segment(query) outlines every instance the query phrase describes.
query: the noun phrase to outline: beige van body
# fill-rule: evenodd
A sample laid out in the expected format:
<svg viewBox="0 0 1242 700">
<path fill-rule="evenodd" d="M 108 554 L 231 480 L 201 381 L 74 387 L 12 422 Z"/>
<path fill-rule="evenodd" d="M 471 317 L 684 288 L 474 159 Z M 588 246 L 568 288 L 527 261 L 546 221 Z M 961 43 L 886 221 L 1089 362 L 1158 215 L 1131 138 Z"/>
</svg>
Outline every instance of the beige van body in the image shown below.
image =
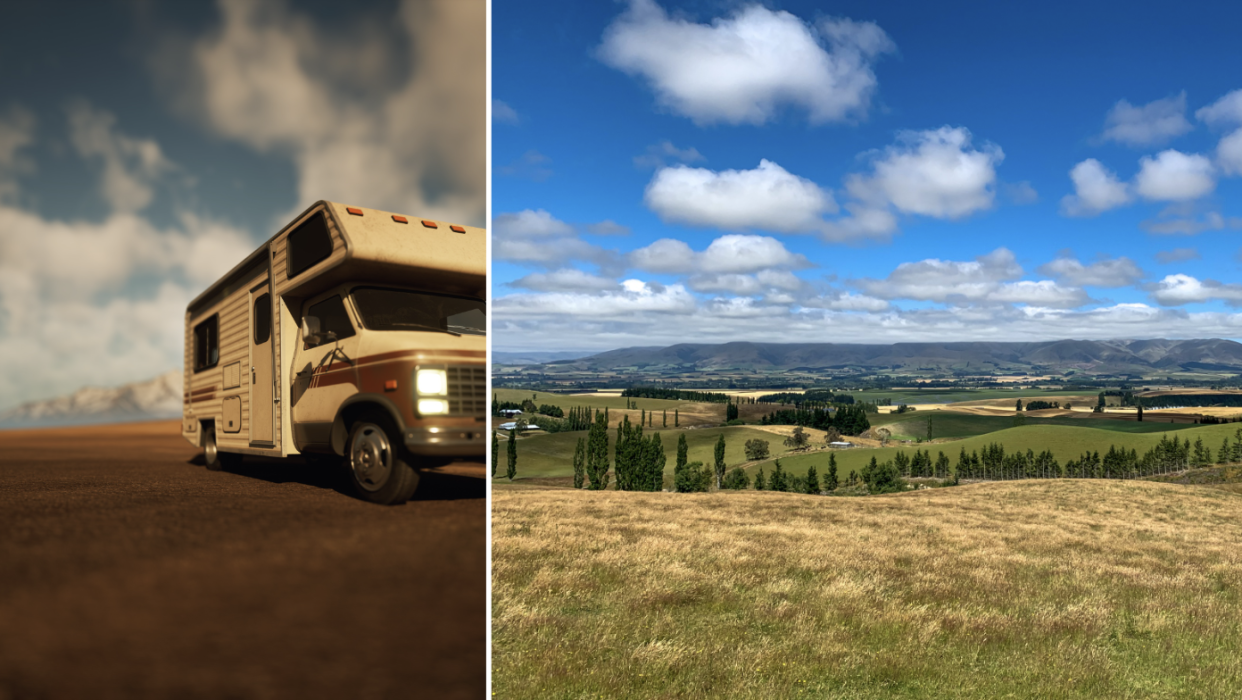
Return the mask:
<svg viewBox="0 0 1242 700">
<path fill-rule="evenodd" d="M 483 319 L 486 282 L 486 230 L 323 201 L 312 206 L 193 301 L 187 308 L 183 436 L 194 445 L 206 448 L 209 465 L 217 456 L 246 454 L 284 457 L 301 453 L 350 458 L 351 430 L 362 415 L 394 434 L 392 450 L 409 460 L 455 457 L 483 458 L 486 439 L 486 342 Z M 428 305 L 446 309 L 471 307 L 453 318 L 469 319 L 455 327 L 441 317 L 438 328 L 410 323 L 392 299 L 430 300 Z"/>
</svg>

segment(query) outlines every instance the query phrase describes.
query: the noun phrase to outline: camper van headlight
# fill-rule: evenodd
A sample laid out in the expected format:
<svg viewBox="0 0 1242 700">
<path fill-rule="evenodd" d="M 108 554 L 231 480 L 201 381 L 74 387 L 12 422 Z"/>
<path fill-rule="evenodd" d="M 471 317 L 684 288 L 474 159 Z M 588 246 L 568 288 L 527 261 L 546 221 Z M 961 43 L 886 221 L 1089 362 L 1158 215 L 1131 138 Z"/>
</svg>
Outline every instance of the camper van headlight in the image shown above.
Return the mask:
<svg viewBox="0 0 1242 700">
<path fill-rule="evenodd" d="M 417 368 L 415 382 L 417 398 L 417 410 L 420 415 L 440 415 L 449 413 L 447 371 L 442 368 Z"/>
<path fill-rule="evenodd" d="M 443 369 L 424 369 L 417 369 L 417 391 L 420 396 L 445 396 L 447 393 L 447 372 Z"/>
</svg>

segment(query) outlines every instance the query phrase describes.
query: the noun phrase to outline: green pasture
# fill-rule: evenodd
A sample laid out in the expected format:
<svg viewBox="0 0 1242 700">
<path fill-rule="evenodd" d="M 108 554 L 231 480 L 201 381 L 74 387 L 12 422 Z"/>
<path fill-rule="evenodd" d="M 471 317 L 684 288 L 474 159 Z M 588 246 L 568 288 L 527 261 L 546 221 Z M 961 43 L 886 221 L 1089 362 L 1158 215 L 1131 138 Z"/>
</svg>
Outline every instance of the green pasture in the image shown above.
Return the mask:
<svg viewBox="0 0 1242 700">
<path fill-rule="evenodd" d="M 934 438 L 959 438 L 972 437 L 1015 427 L 1015 416 L 990 416 L 956 413 L 945 411 L 916 411 L 902 414 L 883 414 L 869 417 L 873 425 L 882 426 L 890 430 L 894 437 L 905 438 L 924 438 L 926 434 L 926 422 L 931 416 Z M 1065 417 L 1053 417 L 1043 418 L 1023 416 L 1022 420 L 1029 426 L 1042 425 L 1054 425 L 1074 427 L 1087 427 L 1111 432 L 1134 433 L 1167 432 L 1199 427 L 1191 423 L 1161 423 L 1150 421 L 1139 422 L 1135 421 Z"/>
<path fill-rule="evenodd" d="M 676 452 L 679 435 L 685 433 L 688 445 L 688 462 L 700 461 L 707 465 L 714 463 L 714 446 L 720 434 L 724 432 L 726 443 L 726 463 L 731 465 L 745 462 L 744 443 L 752 439 L 768 440 L 771 455 L 779 457 L 789 451 L 783 445 L 783 437 L 775 433 L 739 426 L 687 430 L 657 429 L 666 455 L 666 474 L 671 474 L 676 458 Z M 578 438 L 587 438 L 587 430 L 549 434 L 532 435 L 518 439 L 518 457 L 517 478 L 573 476 L 572 459 Z M 612 459 L 616 433 L 615 428 L 609 431 L 609 458 Z M 502 466 L 496 472 L 502 474 L 506 446 L 501 440 Z M 649 429 L 643 432 L 647 438 L 652 433 Z"/>
<path fill-rule="evenodd" d="M 850 392 L 856 400 L 874 402 L 890 399 L 893 405 L 910 404 L 948 403 L 1012 398 L 1015 401 L 1020 398 L 1025 402 L 1031 398 L 1052 398 L 1094 396 L 1090 392 L 1034 389 L 1011 390 L 1007 389 L 960 389 L 930 388 L 923 390 L 911 389 L 889 390 L 871 390 Z"/>
<path fill-rule="evenodd" d="M 843 479 L 852 470 L 860 472 L 873 456 L 881 462 L 891 459 L 901 450 L 912 456 L 916 449 L 929 451 L 934 461 L 939 451 L 943 451 L 955 465 L 962 448 L 968 453 L 979 450 L 991 443 L 1001 443 L 1007 452 L 1032 450 L 1037 453 L 1050 449 L 1061 464 L 1088 451 L 1106 452 L 1111 445 L 1137 450 L 1140 455 L 1158 443 L 1163 435 L 1193 441 L 1200 436 L 1215 455 L 1226 435 L 1231 438 L 1241 426 L 1234 424 L 1212 425 L 1193 425 L 1177 430 L 1141 433 L 1130 433 L 1104 429 L 1059 425 L 1028 425 L 941 443 L 907 445 L 874 449 L 858 448 L 835 450 L 839 476 Z M 781 458 L 783 470 L 794 473 L 804 473 L 812 464 L 823 475 L 829 458 L 826 449 Z M 770 473 L 774 465 L 770 461 L 748 468 L 751 473 L 761 468 Z"/>
<path fill-rule="evenodd" d="M 640 398 L 634 399 L 623 398 L 618 395 L 600 395 L 576 396 L 567 394 L 519 389 L 495 388 L 492 393 L 502 402 L 507 401 L 519 403 L 527 399 L 532 399 L 537 406 L 544 404 L 555 405 L 566 410 L 573 407 L 624 409 L 627 401 L 637 402 L 637 409 L 654 410 L 659 411 L 666 410 L 670 412 L 669 419 L 670 425 L 673 419 L 672 411 L 695 402 L 673 400 Z"/>
</svg>

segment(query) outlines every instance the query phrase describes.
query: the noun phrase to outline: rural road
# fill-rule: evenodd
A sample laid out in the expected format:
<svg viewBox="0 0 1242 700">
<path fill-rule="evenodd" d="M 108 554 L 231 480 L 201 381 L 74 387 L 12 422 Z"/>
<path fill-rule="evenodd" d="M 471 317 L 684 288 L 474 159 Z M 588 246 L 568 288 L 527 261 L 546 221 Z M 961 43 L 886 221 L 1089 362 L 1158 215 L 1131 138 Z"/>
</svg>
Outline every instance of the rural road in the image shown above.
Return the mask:
<svg viewBox="0 0 1242 700">
<path fill-rule="evenodd" d="M 478 698 L 484 696 L 486 601 L 485 469 L 482 463 L 456 463 L 426 474 L 413 501 L 398 507 L 374 506 L 351 497 L 342 474 L 293 462 L 249 459 L 233 472 L 208 472 L 198 451 L 178 436 L 178 421 L 0 432 L 0 700 L 38 698 Z"/>
</svg>

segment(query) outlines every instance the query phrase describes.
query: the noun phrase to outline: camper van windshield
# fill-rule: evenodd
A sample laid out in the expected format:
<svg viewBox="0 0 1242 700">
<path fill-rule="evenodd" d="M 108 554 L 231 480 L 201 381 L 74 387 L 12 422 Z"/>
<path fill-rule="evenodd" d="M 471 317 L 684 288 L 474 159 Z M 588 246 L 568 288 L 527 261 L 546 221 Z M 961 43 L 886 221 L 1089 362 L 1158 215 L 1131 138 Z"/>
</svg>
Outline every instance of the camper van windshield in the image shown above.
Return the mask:
<svg viewBox="0 0 1242 700">
<path fill-rule="evenodd" d="M 370 330 L 437 331 L 455 334 L 486 335 L 485 301 L 475 298 L 374 287 L 360 287 L 353 290 L 352 295 L 355 305 L 365 327 Z"/>
</svg>

